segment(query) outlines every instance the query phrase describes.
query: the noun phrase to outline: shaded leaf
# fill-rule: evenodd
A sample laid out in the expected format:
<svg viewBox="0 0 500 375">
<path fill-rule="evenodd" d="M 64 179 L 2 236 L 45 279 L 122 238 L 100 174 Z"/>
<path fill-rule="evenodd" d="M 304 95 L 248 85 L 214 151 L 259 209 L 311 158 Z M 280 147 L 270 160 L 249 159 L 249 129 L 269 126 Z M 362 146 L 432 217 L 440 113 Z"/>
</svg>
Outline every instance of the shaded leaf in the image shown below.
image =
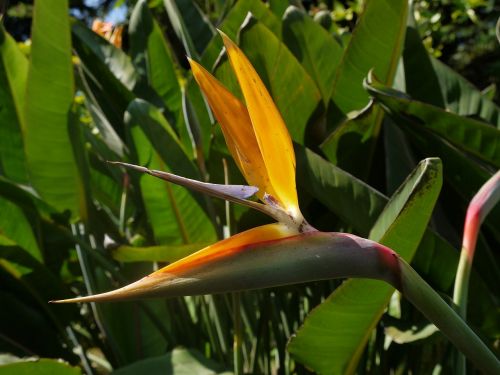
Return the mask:
<svg viewBox="0 0 500 375">
<path fill-rule="evenodd" d="M 313 152 L 301 146 L 295 145 L 295 151 L 297 162 L 297 182 L 301 188 L 305 190 L 338 216 L 345 222 L 351 225 L 362 235 L 367 236 L 373 224 L 387 202 L 384 195 L 353 176 L 325 160 Z"/>
<path fill-rule="evenodd" d="M 173 351 L 163 356 L 156 357 L 143 360 L 117 370 L 112 373 L 114 375 L 134 375 L 138 373 L 145 373 L 153 375 L 190 375 L 194 374 L 205 375 L 210 375 L 221 374 L 222 367 L 214 362 L 206 358 L 196 350 L 190 349 L 174 349 Z"/>
<path fill-rule="evenodd" d="M 185 243 L 211 241 L 215 240 L 215 234 L 213 226 L 205 209 L 205 202 L 201 196 L 195 195 L 184 188 L 167 182 L 155 179 L 147 175 L 141 175 L 140 179 L 141 189 L 148 216 L 154 232 L 155 238 L 158 244 Z M 138 165 L 146 165 L 152 169 L 171 171 L 176 174 L 197 178 L 196 169 L 189 159 L 175 134 L 168 123 L 157 109 L 147 102 L 140 100 L 134 100 L 128 108 L 125 120 L 133 138 Z"/>
<path fill-rule="evenodd" d="M 460 116 L 431 105 L 414 100 L 402 93 L 386 86 L 374 80 L 369 78 L 366 85 L 367 89 L 375 98 L 387 108 L 389 112 L 393 112 L 399 116 L 408 117 L 413 120 L 406 126 L 412 125 L 429 129 L 461 149 L 474 155 L 479 158 L 500 168 L 500 131 L 494 127 L 480 121 Z"/>
<path fill-rule="evenodd" d="M 283 18 L 283 41 L 315 82 L 321 93 L 325 103 L 329 101 L 333 86 L 333 81 L 335 77 L 335 73 L 341 58 L 343 50 L 339 43 L 324 29 L 303 11 L 294 6 L 290 6 L 286 11 Z"/>
<path fill-rule="evenodd" d="M 42 262 L 43 257 L 32 229 L 22 210 L 14 203 L 0 196 L 0 212 L 3 212 L 0 216 L 0 243 L 11 245 L 16 244 L 23 248 L 32 256 L 39 261 Z"/>
<path fill-rule="evenodd" d="M 34 8 L 34 23 L 32 33 L 32 45 L 26 96 L 26 121 L 25 138 L 26 156 L 32 184 L 44 199 L 59 210 L 70 210 L 73 217 L 86 217 L 82 182 L 78 171 L 70 137 L 71 127 L 76 125 L 70 123 L 74 92 L 73 69 L 71 58 L 71 40 L 67 1 L 50 0 L 37 2 Z"/>
<path fill-rule="evenodd" d="M 22 136 L 22 129 L 24 125 L 24 118 L 25 92 L 28 69 L 28 60 L 19 49 L 15 41 L 5 30 L 3 24 L 0 24 L 0 103 L 2 103 L 0 114 L 0 154 L 0 172 L 11 179 L 17 182 L 27 182 L 28 178 L 25 162 L 24 147 Z"/>
<path fill-rule="evenodd" d="M 347 117 L 325 140 L 320 147 L 330 161 L 344 170 L 365 180 L 371 168 L 371 162 L 378 134 L 379 128 L 383 115 L 378 107 L 371 101 L 369 105 L 360 111 L 353 111 L 349 113 Z"/>
<path fill-rule="evenodd" d="M 191 0 L 165 0 L 164 4 L 171 23 L 176 34 L 179 39 L 183 44 L 186 53 L 188 57 L 196 58 L 201 55 L 215 33 L 215 29 L 211 24 L 206 15 L 202 13 L 197 4 Z"/>
<path fill-rule="evenodd" d="M 138 72 L 142 79 L 146 80 L 147 84 L 156 90 L 165 103 L 167 109 L 173 113 L 177 113 L 181 108 L 181 92 L 174 66 L 174 63 L 166 41 L 163 35 L 160 27 L 152 15 L 145 0 L 140 0 L 135 6 L 130 19 L 129 31 L 130 39 L 130 52 L 133 62 L 138 68 Z"/>
<path fill-rule="evenodd" d="M 500 108 L 464 77 L 429 54 L 423 45 L 419 34 L 414 28 L 408 27 L 404 53 L 405 74 L 407 93 L 417 100 L 437 106 L 462 116 L 473 116 L 500 127 Z"/>
<path fill-rule="evenodd" d="M 28 374 L 45 375 L 78 375 L 82 374 L 80 369 L 59 361 L 51 359 L 39 359 L 35 361 L 18 362 L 0 366 L 0 374 L 11 375 L 24 375 Z"/>
<path fill-rule="evenodd" d="M 373 69 L 383 82 L 391 86 L 395 74 L 404 39 L 407 19 L 408 4 L 406 0 L 392 1 L 388 0 L 366 2 L 363 11 L 342 57 L 333 86 L 332 99 L 339 110 L 345 114 L 353 110 L 359 110 L 368 104 L 368 94 L 363 90 L 362 83 L 369 70 Z"/>
</svg>

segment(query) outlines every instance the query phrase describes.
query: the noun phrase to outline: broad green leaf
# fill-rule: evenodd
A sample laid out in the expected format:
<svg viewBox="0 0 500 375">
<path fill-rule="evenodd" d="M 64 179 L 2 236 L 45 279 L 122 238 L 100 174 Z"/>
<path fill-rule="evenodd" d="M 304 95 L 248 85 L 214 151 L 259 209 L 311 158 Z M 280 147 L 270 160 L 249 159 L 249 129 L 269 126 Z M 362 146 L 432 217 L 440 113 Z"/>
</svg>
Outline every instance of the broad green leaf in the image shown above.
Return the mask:
<svg viewBox="0 0 500 375">
<path fill-rule="evenodd" d="M 87 99 L 93 102 L 95 110 L 99 109 L 113 126 L 117 134 L 124 138 L 123 117 L 129 103 L 137 96 L 149 101 L 159 108 L 163 108 L 166 104 L 157 92 L 149 86 L 147 80 L 142 80 L 131 59 L 126 53 L 92 31 L 79 22 L 75 22 L 72 27 L 73 45 L 83 65 L 81 88 L 86 94 Z"/>
<path fill-rule="evenodd" d="M 27 218 L 31 223 L 33 228 L 38 227 L 34 222 L 40 218 L 38 217 L 48 217 L 51 215 L 57 213 L 55 209 L 49 205 L 39 197 L 31 190 L 23 188 L 9 180 L 3 177 L 0 177 L 0 196 L 14 203 L 19 207 L 20 207 L 25 214 Z"/>
<path fill-rule="evenodd" d="M 130 19 L 129 31 L 130 39 L 130 52 L 133 62 L 138 68 L 138 72 L 142 79 L 145 79 L 148 83 L 160 96 L 164 101 L 168 110 L 173 113 L 177 113 L 181 107 L 181 93 L 170 51 L 167 43 L 163 35 L 160 27 L 152 15 L 145 0 L 140 0 L 135 6 Z"/>
<path fill-rule="evenodd" d="M 198 195 L 194 195 L 183 187 L 153 178 L 148 175 L 139 176 L 144 202 L 157 244 L 161 245 L 210 241 L 216 240 L 213 226 L 204 207 L 205 201 Z M 125 120 L 133 138 L 138 164 L 192 178 L 198 177 L 195 169 L 175 134 L 158 109 L 143 100 L 134 100 L 128 108 Z"/>
<path fill-rule="evenodd" d="M 475 87 L 472 83 L 455 71 L 436 58 L 432 58 L 431 60 L 440 84 L 442 93 L 446 104 L 446 109 L 463 116 L 474 116 L 479 118 L 494 125 L 500 129 L 500 107 L 495 103 L 483 95 L 480 90 Z"/>
<path fill-rule="evenodd" d="M 370 93 L 379 102 L 385 106 L 389 112 L 393 112 L 398 116 L 411 117 L 413 121 L 406 126 L 415 126 L 425 128 L 430 130 L 442 137 L 459 148 L 497 167 L 500 167 L 500 130 L 483 122 L 457 115 L 426 103 L 413 100 L 404 94 L 388 87 L 376 81 L 372 80 L 366 86 Z"/>
<path fill-rule="evenodd" d="M 422 43 L 421 37 L 414 28 L 408 27 L 404 53 L 404 62 L 407 93 L 414 99 L 434 105 L 463 116 L 475 116 L 495 125 L 500 128 L 500 108 L 490 99 L 484 96 L 472 83 L 437 59 L 430 56 Z"/>
<path fill-rule="evenodd" d="M 287 0 L 270 0 L 269 3 L 269 8 L 277 17 L 281 18 L 285 12 L 287 8 L 293 1 Z"/>
<path fill-rule="evenodd" d="M 20 288 L 26 292 L 25 298 L 29 299 L 31 304 L 36 306 L 54 326 L 55 330 L 63 331 L 62 325 L 69 323 L 75 317 L 77 310 L 75 306 L 62 309 L 55 308 L 46 303 L 55 297 L 53 295 L 70 296 L 69 291 L 57 276 L 48 268 L 25 249 L 13 244 L 5 246 L 0 237 L 0 267 L 20 284 Z"/>
<path fill-rule="evenodd" d="M 280 19 L 274 15 L 265 4 L 259 1 L 249 0 L 240 0 L 236 2 L 222 22 L 223 23 L 217 27 L 221 30 L 233 40 L 237 40 L 238 32 L 243 22 L 249 13 L 273 32 L 278 38 L 281 34 L 281 24 Z M 212 71 L 213 66 L 219 56 L 220 52 L 223 47 L 222 39 L 218 35 L 211 40 L 202 57 L 202 64 L 210 71 Z"/>
<path fill-rule="evenodd" d="M 23 248 L 32 256 L 39 261 L 42 262 L 43 258 L 42 254 L 32 230 L 31 226 L 22 210 L 17 205 L 1 196 L 0 197 L 0 212 L 3 212 L 0 216 L 0 244 L 4 241 L 8 241 L 10 245 L 16 244 Z"/>
<path fill-rule="evenodd" d="M 380 72 L 382 81 L 391 86 L 394 80 L 404 41 L 408 3 L 404 0 L 392 1 L 367 1 L 351 38 L 342 56 L 333 85 L 332 101 L 330 105 L 327 123 L 327 127 L 332 128 L 342 116 L 348 116 L 348 119 L 335 129 L 323 146 L 330 160 L 335 161 L 344 158 L 343 163 L 339 165 L 362 179 L 366 179 L 370 169 L 384 114 L 378 106 L 371 106 L 369 111 L 365 108 L 368 103 L 368 96 L 360 84 L 370 69 Z M 343 154 L 345 146 L 358 155 L 364 155 L 364 160 L 354 159 L 346 160 Z M 358 118 L 349 112 L 361 110 L 364 115 Z"/>
<path fill-rule="evenodd" d="M 21 353 L 32 353 L 40 356 L 55 357 L 55 358 L 72 356 L 69 352 L 62 347 L 61 332 L 57 330 L 54 324 L 43 310 L 43 306 L 34 303 L 31 297 L 20 282 L 13 284 L 13 280 L 4 272 L 2 265 L 0 268 L 0 276 L 3 281 L 2 290 L 0 290 L 0 299 L 2 302 L 2 309 L 0 309 L 0 343 L 3 352 L 17 353 L 22 346 L 23 349 Z M 9 286 L 9 290 L 4 290 Z M 32 334 L 37 331 L 37 335 Z"/>
<path fill-rule="evenodd" d="M 343 50 L 339 43 L 323 28 L 302 10 L 294 6 L 290 6 L 286 11 L 283 18 L 283 41 L 315 82 L 321 93 L 324 103 L 328 102 L 333 88 L 333 82 L 336 70 L 342 56 Z"/>
<path fill-rule="evenodd" d="M 140 373 L 155 375 L 190 375 L 194 374 L 201 375 L 214 375 L 223 373 L 222 367 L 211 360 L 206 358 L 196 350 L 178 348 L 162 356 L 156 357 L 143 360 L 117 370 L 112 373 L 114 375 L 134 375 Z"/>
<path fill-rule="evenodd" d="M 183 44 L 187 56 L 194 58 L 198 58 L 203 52 L 213 36 L 215 35 L 215 30 L 205 14 L 201 11 L 196 3 L 191 0 L 165 0 L 164 3 L 166 10 L 174 31 L 179 39 Z"/>
<path fill-rule="evenodd" d="M 22 136 L 22 129 L 24 125 L 24 116 L 25 94 L 26 82 L 28 70 L 28 60 L 19 49 L 15 41 L 5 30 L 2 23 L 0 26 L 0 103 L 2 103 L 2 109 L 0 113 L 0 173 L 17 182 L 25 183 L 28 179 L 25 162 L 24 147 Z"/>
<path fill-rule="evenodd" d="M 76 51 L 83 62 L 96 79 L 101 80 L 101 76 L 107 80 L 101 83 L 107 88 L 109 86 L 113 88 L 118 85 L 113 81 L 118 80 L 127 90 L 132 91 L 136 86 L 139 79 L 139 76 L 129 56 L 119 48 L 115 46 L 79 22 L 75 22 L 72 27 L 73 40 Z M 103 74 L 109 70 L 116 80 L 109 80 L 107 74 Z M 123 88 L 118 89 L 123 91 Z"/>
<path fill-rule="evenodd" d="M 372 102 L 369 105 L 360 111 L 353 111 L 349 113 L 345 121 L 340 124 L 326 139 L 320 146 L 321 149 L 330 161 L 342 169 L 362 179 L 366 179 L 370 171 L 373 152 L 376 145 L 377 134 L 383 115 L 382 111 Z"/>
<path fill-rule="evenodd" d="M 61 211 L 70 210 L 73 217 L 86 217 L 82 182 L 78 171 L 70 136 L 71 127 L 75 125 L 70 123 L 74 92 L 73 69 L 71 58 L 71 41 L 68 2 L 57 0 L 42 0 L 35 3 L 30 66 L 26 91 L 26 119 L 25 138 L 26 156 L 31 182 L 41 196 L 49 203 Z"/>
<path fill-rule="evenodd" d="M 130 60 L 123 52 L 90 30 L 79 22 L 75 22 L 72 27 L 73 46 L 83 66 L 83 81 L 81 85 L 87 97 L 95 107 L 94 111 L 99 110 L 108 120 L 120 137 L 124 138 L 123 116 L 128 104 L 135 96 L 131 91 L 139 79 Z"/>
<path fill-rule="evenodd" d="M 357 232 L 363 236 L 367 236 L 373 224 L 381 212 L 386 203 L 386 197 L 360 180 L 325 160 L 318 155 L 306 148 L 296 145 L 295 150 L 297 162 L 297 184 L 338 216 L 346 223 L 353 226 Z"/>
<path fill-rule="evenodd" d="M 359 110 L 368 104 L 369 96 L 363 88 L 362 83 L 369 70 L 373 69 L 381 81 L 391 86 L 403 45 L 407 20 L 408 0 L 381 0 L 379 1 L 367 1 L 351 38 L 341 59 L 333 86 L 332 99 L 338 109 L 345 114 L 353 110 Z"/>
<path fill-rule="evenodd" d="M 30 360 L 23 362 L 18 362 L 0 366 L 0 375 L 25 375 L 29 374 L 44 375 L 78 375 L 82 374 L 81 370 L 77 367 L 73 367 L 68 364 L 52 359 L 39 359 L 35 361 Z"/>
<path fill-rule="evenodd" d="M 115 260 L 122 262 L 139 262 L 143 261 L 154 262 L 166 262 L 170 263 L 183 258 L 188 255 L 209 245 L 209 243 L 192 243 L 194 244 L 180 245 L 168 245 L 160 246 L 138 247 L 122 245 L 112 251 L 112 255 Z"/>
<path fill-rule="evenodd" d="M 266 27 L 252 18 L 248 18 L 240 31 L 239 45 L 251 62 L 268 89 L 284 120 L 293 139 L 299 143 L 303 143 L 307 124 L 321 100 L 321 95 L 315 84 L 305 70 L 281 41 Z"/>
<path fill-rule="evenodd" d="M 271 30 L 276 37 L 280 38 L 281 32 L 281 21 L 264 3 L 251 0 L 240 0 L 242 1 L 237 1 L 224 20 L 222 26 L 221 30 L 233 40 L 236 40 L 239 31 L 245 19 L 250 12 L 255 19 L 256 19 L 264 25 L 270 30 Z"/>
<path fill-rule="evenodd" d="M 438 80 L 437 73 L 432 64 L 431 57 L 425 48 L 418 32 L 414 27 L 407 27 L 406 34 L 405 44 L 403 52 L 403 59 L 405 75 L 405 80 L 406 92 L 416 99 L 443 108 L 445 107 L 445 102 L 441 91 L 441 87 Z"/>
<path fill-rule="evenodd" d="M 332 293 L 329 298 L 308 316 L 303 326 L 289 343 L 289 351 L 301 362 L 321 373 L 354 373 L 367 341 L 381 316 L 395 289 L 378 281 L 355 279 L 346 281 Z M 370 232 L 370 239 L 377 241 L 395 250 L 407 261 L 411 260 L 425 231 L 439 193 L 442 181 L 441 164 L 440 159 L 427 159 L 422 161 L 389 201 Z"/>
</svg>

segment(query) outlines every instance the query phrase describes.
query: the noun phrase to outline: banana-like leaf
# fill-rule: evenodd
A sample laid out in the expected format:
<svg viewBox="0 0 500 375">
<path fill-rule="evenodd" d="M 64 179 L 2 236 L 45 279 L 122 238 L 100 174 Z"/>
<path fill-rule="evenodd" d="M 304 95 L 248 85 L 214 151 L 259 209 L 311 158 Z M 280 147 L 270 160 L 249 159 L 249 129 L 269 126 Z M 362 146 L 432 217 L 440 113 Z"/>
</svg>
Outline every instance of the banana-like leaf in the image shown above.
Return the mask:
<svg viewBox="0 0 500 375">
<path fill-rule="evenodd" d="M 366 179 L 371 169 L 371 162 L 377 139 L 383 115 L 380 108 L 371 101 L 363 110 L 350 112 L 346 120 L 339 125 L 325 140 L 320 147 L 330 161 L 340 168 L 364 180 Z"/>
<path fill-rule="evenodd" d="M 280 39 L 281 31 L 281 21 L 264 3 L 251 0 L 241 0 L 236 2 L 222 22 L 223 23 L 217 27 L 222 31 L 232 40 L 237 40 L 237 36 L 242 24 L 249 13 L 255 18 L 269 29 L 275 35 Z M 216 61 L 219 57 L 223 44 L 219 37 L 214 37 L 203 54 L 201 63 L 211 71 Z"/>
<path fill-rule="evenodd" d="M 327 300 L 315 309 L 306 319 L 303 326 L 290 341 L 289 350 L 298 361 L 320 373 L 354 373 L 361 355 L 373 329 L 379 320 L 394 290 L 390 286 L 375 281 L 352 279 L 345 282 L 331 294 Z M 402 258 L 409 262 L 413 256 L 424 233 L 439 193 L 442 180 L 440 159 L 427 159 L 422 161 L 389 201 L 370 232 L 370 237 L 396 250 Z"/>
<path fill-rule="evenodd" d="M 164 3 L 166 10 L 174 31 L 179 39 L 183 44 L 185 52 L 188 57 L 195 58 L 202 54 L 207 45 L 215 34 L 215 30 L 207 16 L 203 14 L 196 3 L 191 0 L 165 0 Z"/>
<path fill-rule="evenodd" d="M 61 375 L 81 375 L 82 373 L 80 368 L 71 366 L 57 360 L 44 358 L 42 359 L 21 361 L 0 366 L 0 375 L 21 375 L 30 373 L 44 375 L 44 374 Z"/>
<path fill-rule="evenodd" d="M 32 32 L 32 40 L 31 55 L 26 93 L 25 120 L 26 118 L 25 139 L 26 157 L 31 181 L 38 193 L 49 203 L 61 211 L 70 210 L 73 218 L 79 217 L 86 218 L 86 210 L 83 183 L 77 167 L 70 133 L 77 124 L 71 123 L 74 89 L 70 26 L 67 1 L 48 0 L 37 2 L 34 7 L 34 26 Z"/>
<path fill-rule="evenodd" d="M 406 92 L 414 99 L 440 107 L 462 116 L 475 116 L 500 128 L 500 108 L 491 100 L 483 95 L 481 91 L 465 78 L 429 54 L 423 45 L 420 36 L 415 28 L 408 27 L 403 57 L 406 83 Z"/>
<path fill-rule="evenodd" d="M 181 108 L 181 92 L 173 60 L 166 41 L 163 35 L 161 28 L 153 17 L 145 0 L 142 0 L 137 2 L 131 15 L 129 28 L 130 42 L 130 53 L 133 63 L 138 69 L 138 74 L 158 93 L 165 103 L 166 108 L 175 115 Z"/>
<path fill-rule="evenodd" d="M 402 57 L 404 66 L 405 76 L 405 91 L 415 99 L 443 108 L 446 106 L 437 74 L 432 63 L 431 57 L 427 51 L 416 28 L 411 26 L 407 27 L 405 43 Z"/>
<path fill-rule="evenodd" d="M 0 244 L 9 245 L 18 245 L 26 250 L 32 257 L 41 262 L 43 261 L 43 256 L 40 249 L 30 224 L 22 210 L 17 205 L 1 196 L 0 197 L 0 212 L 3 212 L 0 216 Z"/>
<path fill-rule="evenodd" d="M 500 167 L 500 130 L 486 123 L 457 115 L 425 103 L 413 100 L 404 94 L 378 82 L 371 74 L 367 80 L 365 86 L 370 93 L 379 102 L 386 107 L 389 112 L 393 112 L 398 116 L 412 118 L 413 121 L 408 122 L 408 126 L 419 126 L 430 130 L 442 137 L 457 147 L 497 167 Z"/>
<path fill-rule="evenodd" d="M 368 236 L 370 230 L 387 203 L 387 198 L 382 194 L 365 183 L 327 161 L 310 150 L 295 144 L 295 151 L 297 162 L 297 182 L 299 186 L 317 199 L 332 212 L 342 219 L 347 224 L 352 226 L 361 235 Z M 357 211 L 352 209 L 358 207 Z"/>
<path fill-rule="evenodd" d="M 343 52 L 341 45 L 324 29 L 302 10 L 294 6 L 289 6 L 283 17 L 283 41 L 315 82 L 321 92 L 323 100 L 325 104 L 329 101 L 333 86 L 333 81 L 335 77 L 335 73 Z"/>
<path fill-rule="evenodd" d="M 223 368 L 219 365 L 211 360 L 207 359 L 202 353 L 192 349 L 176 348 L 173 351 L 161 356 L 145 359 L 119 369 L 113 372 L 113 375 L 134 375 L 139 373 L 171 375 L 190 375 L 194 374 L 201 375 L 210 375 L 223 374 L 230 375 L 231 373 L 227 372 L 223 372 Z"/>
<path fill-rule="evenodd" d="M 0 101 L 2 104 L 2 109 L 0 112 L 0 137 L 0 167 L 1 173 L 16 182 L 25 183 L 28 181 L 24 151 L 24 145 L 22 137 L 22 129 L 24 125 L 24 111 L 26 82 L 28 70 L 28 60 L 19 49 L 14 39 L 5 30 L 3 24 L 0 24 Z"/>
<path fill-rule="evenodd" d="M 371 163 L 380 131 L 383 118 L 383 112 L 378 106 L 368 102 L 366 92 L 360 89 L 359 83 L 363 80 L 362 75 L 372 68 L 380 73 L 382 81 L 391 86 L 394 79 L 404 42 L 408 2 L 399 0 L 394 2 L 384 1 L 371 1 L 367 2 L 339 64 L 333 85 L 332 103 L 330 105 L 334 117 L 326 122 L 330 130 L 342 115 L 347 116 L 347 120 L 340 124 L 321 146 L 332 162 L 343 161 L 339 165 L 360 178 L 366 179 L 371 168 Z M 353 151 L 345 152 L 345 149 L 356 150 L 357 157 L 351 159 L 345 156 Z M 359 111 L 355 115 L 351 111 Z M 363 155 L 362 161 L 359 156 Z"/>
<path fill-rule="evenodd" d="M 214 228 L 209 217 L 205 202 L 202 197 L 193 194 L 181 187 L 146 176 L 140 176 L 140 183 L 144 201 L 157 244 L 167 245 L 181 241 L 184 243 L 212 241 L 216 238 Z M 168 123 L 157 108 L 142 100 L 136 99 L 129 105 L 125 120 L 133 140 L 138 164 L 147 165 L 153 169 L 158 169 L 172 171 L 180 174 L 197 177 L 195 168 L 189 159 L 175 134 Z"/>
<path fill-rule="evenodd" d="M 362 83 L 369 70 L 373 69 L 383 82 L 391 86 L 403 45 L 406 27 L 408 7 L 408 1 L 404 0 L 393 1 L 389 0 L 381 1 L 367 1 L 356 27 L 342 57 L 333 86 L 332 99 L 338 109 L 345 114 L 354 110 L 359 110 L 367 105 L 369 98 L 368 94 L 363 90 Z"/>
</svg>

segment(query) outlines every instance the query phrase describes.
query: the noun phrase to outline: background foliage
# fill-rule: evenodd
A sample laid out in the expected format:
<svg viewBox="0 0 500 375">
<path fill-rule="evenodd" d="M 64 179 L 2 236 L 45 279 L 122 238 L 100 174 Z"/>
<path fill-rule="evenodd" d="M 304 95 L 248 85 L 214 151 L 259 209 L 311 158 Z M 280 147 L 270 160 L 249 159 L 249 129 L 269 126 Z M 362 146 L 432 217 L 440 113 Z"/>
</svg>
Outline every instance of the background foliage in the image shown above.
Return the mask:
<svg viewBox="0 0 500 375">
<path fill-rule="evenodd" d="M 223 137 L 189 71 L 185 55 L 198 60 L 237 95 L 241 96 L 215 28 L 221 29 L 240 45 L 263 79 L 283 116 L 296 145 L 298 193 L 306 219 L 319 230 L 351 232 L 386 243 L 412 261 L 412 265 L 445 298 L 451 295 L 467 204 L 476 191 L 500 167 L 500 114 L 495 88 L 499 75 L 499 50 L 493 27 L 500 12 L 494 1 L 416 1 L 412 7 L 405 1 L 353 1 L 313 2 L 240 0 L 236 1 L 84 1 L 36 0 L 35 5 L 17 0 L 4 5 L 0 39 L 0 348 L 0 372 L 103 373 L 218 373 L 232 370 L 233 306 L 230 294 L 113 304 L 53 306 L 47 300 L 104 291 L 137 279 L 224 236 L 268 221 L 264 216 L 233 205 L 228 216 L 223 203 L 149 177 L 129 174 L 104 162 L 120 160 L 224 184 L 224 161 L 228 162 L 228 177 L 232 183 L 244 182 L 227 151 Z M 353 280 L 346 282 L 329 281 L 243 293 L 239 309 L 243 330 L 243 366 L 245 373 L 367 373 L 453 371 L 453 348 L 414 308 L 380 284 Z M 471 283 L 469 323 L 498 353 L 500 329 L 498 309 L 500 210 L 492 210 L 481 233 Z M 94 16 L 108 17 L 125 25 L 121 49 L 89 29 Z M 418 160 L 438 156 L 443 163 L 423 164 Z M 45 357 L 41 361 L 25 361 L 25 357 Z M 373 68 L 372 80 L 365 80 Z M 61 357 L 68 365 L 56 362 Z"/>
</svg>

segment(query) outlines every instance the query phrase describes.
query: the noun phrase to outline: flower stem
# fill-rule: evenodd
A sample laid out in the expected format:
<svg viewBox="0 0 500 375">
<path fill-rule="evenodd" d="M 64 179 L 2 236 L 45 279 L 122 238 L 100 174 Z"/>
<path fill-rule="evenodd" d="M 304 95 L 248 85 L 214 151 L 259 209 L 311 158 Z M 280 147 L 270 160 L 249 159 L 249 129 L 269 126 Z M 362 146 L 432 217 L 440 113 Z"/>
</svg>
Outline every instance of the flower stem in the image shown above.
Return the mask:
<svg viewBox="0 0 500 375">
<path fill-rule="evenodd" d="M 500 374 L 500 363 L 496 357 L 464 321 L 408 264 L 399 258 L 399 262 L 401 273 L 401 282 L 400 289 L 405 297 L 413 304 L 450 339 L 459 350 L 467 356 L 480 370 L 486 374 Z"/>
<path fill-rule="evenodd" d="M 241 293 L 239 292 L 232 293 L 234 327 L 233 344 L 234 373 L 236 375 L 243 375 L 242 347 L 242 330 L 240 309 L 240 305 Z"/>
</svg>

